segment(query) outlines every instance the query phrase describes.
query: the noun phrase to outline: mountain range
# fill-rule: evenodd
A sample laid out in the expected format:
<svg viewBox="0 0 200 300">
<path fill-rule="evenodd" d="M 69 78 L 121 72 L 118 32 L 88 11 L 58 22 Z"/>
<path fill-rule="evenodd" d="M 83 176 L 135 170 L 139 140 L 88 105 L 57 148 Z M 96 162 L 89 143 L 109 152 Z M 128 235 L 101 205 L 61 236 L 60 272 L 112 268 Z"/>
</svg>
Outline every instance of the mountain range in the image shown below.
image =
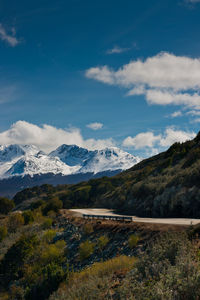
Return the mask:
<svg viewBox="0 0 200 300">
<path fill-rule="evenodd" d="M 100 150 L 90 150 L 74 145 L 68 145 L 64 144 L 48 154 L 44 152 L 40 149 L 33 145 L 20 145 L 15 144 L 11 145 L 0 145 L 0 194 L 13 194 L 12 190 L 16 191 L 26 187 L 32 186 L 36 184 L 49 183 L 59 184 L 60 183 L 74 183 L 89 179 L 93 177 L 99 177 L 105 175 L 112 175 L 129 168 L 139 162 L 141 158 L 134 156 L 115 147 L 111 148 L 107 148 Z M 8 193 L 9 185 L 13 185 Z"/>
</svg>

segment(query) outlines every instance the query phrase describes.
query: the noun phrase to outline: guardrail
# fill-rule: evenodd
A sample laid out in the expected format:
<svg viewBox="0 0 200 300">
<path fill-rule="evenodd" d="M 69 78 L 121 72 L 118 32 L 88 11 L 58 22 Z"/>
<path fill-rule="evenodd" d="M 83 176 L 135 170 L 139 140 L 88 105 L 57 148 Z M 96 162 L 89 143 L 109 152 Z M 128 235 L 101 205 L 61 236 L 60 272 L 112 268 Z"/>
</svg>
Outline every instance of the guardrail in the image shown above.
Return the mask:
<svg viewBox="0 0 200 300">
<path fill-rule="evenodd" d="M 88 219 L 96 219 L 111 220 L 121 221 L 128 222 L 132 222 L 132 217 L 124 216 L 115 216 L 99 215 L 83 214 L 83 218 Z"/>
</svg>

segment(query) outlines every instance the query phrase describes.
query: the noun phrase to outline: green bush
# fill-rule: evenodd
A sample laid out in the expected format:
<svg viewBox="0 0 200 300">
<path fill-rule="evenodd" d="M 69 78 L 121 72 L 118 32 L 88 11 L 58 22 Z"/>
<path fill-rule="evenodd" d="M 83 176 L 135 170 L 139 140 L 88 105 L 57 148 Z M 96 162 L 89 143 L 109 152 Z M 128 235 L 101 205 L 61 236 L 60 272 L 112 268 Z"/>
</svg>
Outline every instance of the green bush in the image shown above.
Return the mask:
<svg viewBox="0 0 200 300">
<path fill-rule="evenodd" d="M 0 243 L 7 235 L 7 227 L 5 226 L 0 226 Z"/>
<path fill-rule="evenodd" d="M 126 279 L 118 291 L 120 296 L 119 299 L 142 299 L 159 300 L 164 299 L 175 300 L 173 299 L 182 300 L 195 300 L 199 298 L 200 292 L 200 276 L 199 259 L 194 244 L 189 242 L 186 235 L 180 233 L 173 234 L 165 234 L 146 249 L 146 251 L 140 254 L 133 270 L 128 274 Z"/>
<path fill-rule="evenodd" d="M 93 254 L 94 250 L 94 245 L 95 247 L 94 243 L 90 242 L 91 241 L 87 240 L 86 241 L 81 243 L 79 248 L 79 252 L 80 260 L 82 261 L 88 258 Z"/>
<path fill-rule="evenodd" d="M 43 238 L 44 241 L 48 243 L 49 243 L 53 240 L 56 235 L 56 231 L 51 229 L 49 230 L 48 230 L 44 233 Z"/>
<path fill-rule="evenodd" d="M 24 224 L 26 225 L 31 223 L 34 222 L 34 215 L 32 211 L 24 211 L 22 215 L 24 218 Z"/>
<path fill-rule="evenodd" d="M 39 242 L 37 236 L 32 234 L 27 236 L 23 235 L 7 252 L 1 262 L 0 269 L 0 273 L 3 274 L 3 279 L 1 283 L 5 285 L 6 286 L 11 283 L 10 282 L 10 281 L 18 279 L 21 274 L 19 273 L 23 265 L 27 258 L 29 258 L 33 253 L 35 249 Z"/>
<path fill-rule="evenodd" d="M 140 238 L 138 237 L 140 236 L 136 235 L 133 234 L 129 236 L 128 243 L 129 247 L 132 249 L 137 246 L 138 243 Z"/>
<path fill-rule="evenodd" d="M 49 211 L 51 211 L 58 212 L 60 208 L 61 209 L 63 206 L 63 204 L 61 200 L 60 201 L 58 197 L 54 197 L 50 199 L 49 199 L 46 205 L 43 209 L 43 214 L 46 215 L 47 215 Z"/>
<path fill-rule="evenodd" d="M 36 201 L 32 203 L 31 204 L 30 209 L 32 210 L 37 209 L 42 206 L 44 206 L 45 202 L 43 200 L 39 200 L 37 201 Z"/>
<path fill-rule="evenodd" d="M 14 202 L 13 201 L 8 199 L 4 197 L 0 197 L 0 213 L 3 214 L 8 214 L 15 206 Z"/>
<path fill-rule="evenodd" d="M 52 225 L 53 220 L 50 218 L 46 218 L 46 219 L 42 225 L 42 228 L 45 229 L 49 229 Z"/>
<path fill-rule="evenodd" d="M 20 213 L 14 213 L 9 217 L 8 224 L 8 228 L 10 232 L 16 232 L 16 230 L 20 227 L 24 225 L 24 218 L 22 214 Z"/>
<path fill-rule="evenodd" d="M 104 235 L 100 237 L 99 236 L 97 244 L 100 250 L 103 250 L 107 244 L 108 244 L 109 240 L 107 236 Z"/>
<path fill-rule="evenodd" d="M 58 241 L 54 244 L 53 244 L 48 245 L 47 243 L 45 247 L 44 245 L 43 251 L 40 258 L 42 264 L 44 264 L 44 265 L 52 262 L 53 261 L 58 261 L 60 260 L 63 253 L 64 253 L 64 249 L 66 245 L 65 241 L 63 240 L 59 240 L 61 241 Z"/>
</svg>

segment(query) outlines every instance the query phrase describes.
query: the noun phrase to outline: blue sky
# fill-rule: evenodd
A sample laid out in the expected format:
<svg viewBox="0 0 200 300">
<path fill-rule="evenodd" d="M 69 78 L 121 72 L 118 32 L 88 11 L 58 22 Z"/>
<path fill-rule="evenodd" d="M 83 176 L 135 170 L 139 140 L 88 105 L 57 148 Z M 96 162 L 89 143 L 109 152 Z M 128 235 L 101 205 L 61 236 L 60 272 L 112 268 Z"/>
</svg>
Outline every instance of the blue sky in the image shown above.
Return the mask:
<svg viewBox="0 0 200 300">
<path fill-rule="evenodd" d="M 74 143 L 91 148 L 100 148 L 111 145 L 120 147 L 134 154 L 148 156 L 163 150 L 176 141 L 184 141 L 192 137 L 199 131 L 200 119 L 200 17 L 200 1 L 196 0 L 142 0 L 138 1 L 130 0 L 103 0 L 31 1 L 1 0 L 0 5 L 0 144 L 9 143 L 33 143 L 48 151 L 63 143 Z"/>
</svg>

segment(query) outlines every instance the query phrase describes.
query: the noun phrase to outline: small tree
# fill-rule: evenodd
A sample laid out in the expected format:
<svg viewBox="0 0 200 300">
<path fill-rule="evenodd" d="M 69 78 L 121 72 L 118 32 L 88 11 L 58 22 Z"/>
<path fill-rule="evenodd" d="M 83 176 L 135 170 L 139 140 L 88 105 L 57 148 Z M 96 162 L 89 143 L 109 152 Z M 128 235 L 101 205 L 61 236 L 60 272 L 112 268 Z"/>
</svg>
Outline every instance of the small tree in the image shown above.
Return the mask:
<svg viewBox="0 0 200 300">
<path fill-rule="evenodd" d="M 60 208 L 61 209 L 63 206 L 63 204 L 61 200 L 60 201 L 58 197 L 54 197 L 49 200 L 48 201 L 46 205 L 43 209 L 43 214 L 46 215 L 47 215 L 49 211 L 51 211 L 58 212 Z"/>
<path fill-rule="evenodd" d="M 80 244 L 79 250 L 80 260 L 82 261 L 86 259 L 87 258 L 88 258 L 93 254 L 94 250 L 94 243 L 93 243 L 88 240 L 86 240 L 86 241 Z"/>
<path fill-rule="evenodd" d="M 49 243 L 53 240 L 56 235 L 56 231 L 51 229 L 50 229 L 46 231 L 43 236 L 43 240 L 48 243 Z"/>
<path fill-rule="evenodd" d="M 98 242 L 98 246 L 101 251 L 103 250 L 109 241 L 108 237 L 104 235 L 100 237 L 99 236 Z"/>
<path fill-rule="evenodd" d="M 128 244 L 131 249 L 132 249 L 137 246 L 138 243 L 140 238 L 139 237 L 139 236 L 133 234 L 131 235 L 130 236 L 128 240 Z"/>
<path fill-rule="evenodd" d="M 42 225 L 42 228 L 45 229 L 49 229 L 52 225 L 53 220 L 51 218 L 47 218 Z"/>
<path fill-rule="evenodd" d="M 9 218 L 8 223 L 8 227 L 10 232 L 14 232 L 20 227 L 23 225 L 24 225 L 24 218 L 22 214 L 20 213 L 16 213 L 12 214 Z"/>
<path fill-rule="evenodd" d="M 0 213 L 3 214 L 8 214 L 15 206 L 14 202 L 13 201 L 8 199 L 4 197 L 0 197 Z"/>
<path fill-rule="evenodd" d="M 34 215 L 32 211 L 24 211 L 26 212 L 22 212 L 24 213 L 22 214 L 24 218 L 24 224 L 26 225 L 32 223 L 34 220 Z"/>
</svg>

